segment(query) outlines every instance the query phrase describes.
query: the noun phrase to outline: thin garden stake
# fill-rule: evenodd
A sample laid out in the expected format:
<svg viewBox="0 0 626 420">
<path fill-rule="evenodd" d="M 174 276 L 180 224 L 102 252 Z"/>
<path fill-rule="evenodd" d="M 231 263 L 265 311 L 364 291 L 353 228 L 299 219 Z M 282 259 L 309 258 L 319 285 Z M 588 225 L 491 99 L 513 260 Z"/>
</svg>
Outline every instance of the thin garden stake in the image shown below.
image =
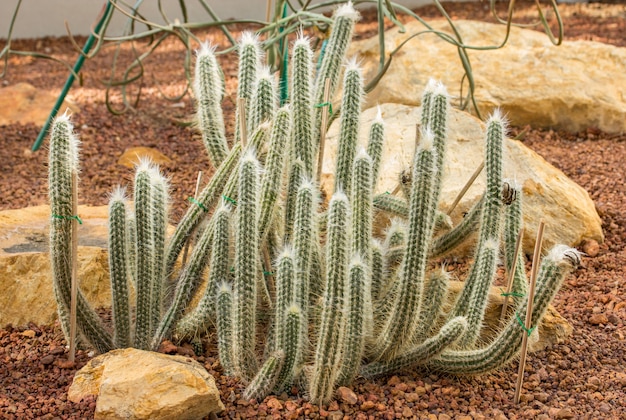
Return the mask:
<svg viewBox="0 0 626 420">
<path fill-rule="evenodd" d="M 482 162 L 472 175 L 465 185 L 459 193 L 452 204 L 449 209 L 446 213 L 449 216 L 453 211 L 458 204 L 474 182 L 478 176 L 479 176 L 483 169 L 485 164 L 486 163 Z"/>
<path fill-rule="evenodd" d="M 500 322 L 503 323 L 505 319 L 505 317 L 508 307 L 508 300 L 512 289 L 517 262 L 522 243 L 524 232 L 523 227 L 518 233 L 515 246 L 515 252 L 513 257 L 512 264 L 507 277 L 507 287 L 506 291 L 503 295 L 504 297 L 504 301 L 502 307 L 500 318 Z"/>
<path fill-rule="evenodd" d="M 315 105 L 323 108 L 320 131 L 320 138 L 318 160 L 317 173 L 316 175 L 318 184 L 321 178 L 322 167 L 324 155 L 325 141 L 329 112 L 325 112 L 328 108 L 330 112 L 331 107 L 330 102 L 330 85 L 331 81 L 329 77 L 325 79 L 324 88 L 323 103 Z"/>
<path fill-rule="evenodd" d="M 239 119 L 238 123 L 240 130 L 240 135 L 242 147 L 245 148 L 247 144 L 247 140 L 246 109 L 246 98 L 238 98 L 238 106 L 240 110 Z"/>
<path fill-rule="evenodd" d="M 545 222 L 542 219 L 539 224 L 533 256 L 530 283 L 530 288 L 528 294 L 526 317 L 524 323 L 525 334 L 523 334 L 518 374 L 514 398 L 514 404 L 518 404 L 519 402 L 523 380 L 527 351 L 529 333 L 532 332 L 531 327 L 533 306 L 533 302 L 541 252 Z"/>
<path fill-rule="evenodd" d="M 70 312 L 70 346 L 68 359 L 71 363 L 75 360 L 76 340 L 76 322 L 78 282 L 77 263 L 78 241 L 78 218 L 72 218 L 71 223 L 72 228 L 71 237 L 72 256 L 71 257 L 71 289 Z M 73 171 L 71 179 L 72 185 L 72 215 L 77 215 L 78 213 L 77 207 L 78 197 L 78 179 L 76 171 Z"/>
</svg>

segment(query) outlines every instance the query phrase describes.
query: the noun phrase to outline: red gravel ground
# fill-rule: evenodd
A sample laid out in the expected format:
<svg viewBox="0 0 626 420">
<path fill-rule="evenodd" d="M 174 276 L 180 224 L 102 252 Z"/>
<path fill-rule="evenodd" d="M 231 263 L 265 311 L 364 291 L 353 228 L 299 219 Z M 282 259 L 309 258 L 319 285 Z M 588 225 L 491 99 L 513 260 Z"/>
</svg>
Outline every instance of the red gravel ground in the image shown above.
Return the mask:
<svg viewBox="0 0 626 420">
<path fill-rule="evenodd" d="M 592 128 L 580 133 L 568 133 L 530 127 L 512 127 L 512 136 L 527 130 L 522 141 L 589 191 L 601 216 L 606 239 L 594 257 L 584 257 L 584 267 L 568 278 L 553 304 L 574 327 L 574 334 L 567 342 L 528 356 L 521 404 L 512 404 L 517 365 L 477 378 L 455 378 L 421 371 L 374 381 L 356 380 L 351 390 L 341 389 L 336 400 L 323 407 L 313 406 L 297 390 L 256 403 L 241 400 L 243 384 L 222 374 L 214 346 L 208 344 L 206 354 L 197 358 L 217 380 L 227 410 L 219 415 L 228 418 L 350 418 L 511 419 L 626 418 L 625 328 L 626 204 L 624 165 L 626 158 L 626 135 L 608 135 Z M 156 59 L 148 61 L 139 109 L 118 116 L 108 113 L 104 105 L 104 91 L 100 81 L 108 78 L 112 49 L 107 50 L 85 63 L 82 86 L 73 87 L 70 95 L 82 110 L 72 118 L 83 142 L 80 204 L 104 205 L 113 186 L 131 179 L 131 172 L 116 162 L 127 146 L 153 146 L 174 162 L 164 168 L 172 179 L 173 220 L 177 220 L 186 206 L 185 199 L 194 188 L 197 171 L 207 169 L 206 154 L 190 129 L 178 123 L 189 119 L 193 109 L 188 96 L 177 103 L 166 102 L 159 94 L 159 87 L 172 95 L 184 89 L 180 64 L 182 49 L 169 42 Z M 0 419 L 40 419 L 93 418 L 95 400 L 74 404 L 65 398 L 75 372 L 90 359 L 87 353 L 79 351 L 75 365 L 67 362 L 65 344 L 58 326 L 4 326 L 0 333 Z M 32 124 L 0 126 L 3 152 L 0 162 L 0 210 L 40 204 L 47 202 L 46 151 L 29 152 L 39 128 Z M 626 5 L 559 5 L 564 17 L 566 39 L 590 39 L 624 47 L 626 43 Z M 11 58 L 4 86 L 24 82 L 57 93 L 68 73 L 64 67 L 48 61 L 19 57 Z M 67 38 L 48 38 L 15 42 L 15 49 L 45 51 L 72 61 L 75 55 Z M 445 5 L 452 17 L 491 20 L 486 2 Z M 220 59 L 227 79 L 227 93 L 232 93 L 236 85 L 234 61 L 231 56 Z M 374 34 L 375 26 L 369 13 L 358 27 L 358 37 Z M 518 21 L 527 21 L 533 6 L 525 2 L 518 6 Z M 432 7 L 417 10 L 419 14 L 429 19 L 439 15 Z M 226 121 L 232 121 L 232 98 L 225 98 Z M 217 31 L 207 35 L 223 48 L 227 44 Z M 190 348 L 178 347 L 172 351 L 190 355 Z"/>
</svg>

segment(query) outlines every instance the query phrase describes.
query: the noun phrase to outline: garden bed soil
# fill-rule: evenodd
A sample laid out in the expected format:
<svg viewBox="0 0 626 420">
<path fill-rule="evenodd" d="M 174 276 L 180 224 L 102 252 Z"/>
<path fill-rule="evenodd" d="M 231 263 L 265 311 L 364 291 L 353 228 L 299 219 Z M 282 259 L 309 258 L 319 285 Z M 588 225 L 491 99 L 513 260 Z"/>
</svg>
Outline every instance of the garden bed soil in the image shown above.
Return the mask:
<svg viewBox="0 0 626 420">
<path fill-rule="evenodd" d="M 222 373 L 213 344 L 208 346 L 204 355 L 195 357 L 215 378 L 227 409 L 219 415 L 228 418 L 357 418 L 508 419 L 626 418 L 626 326 L 626 250 L 626 182 L 623 169 L 626 158 L 626 135 L 605 134 L 591 127 L 584 132 L 572 133 L 527 127 L 511 127 L 512 137 L 524 131 L 522 141 L 590 192 L 602 219 L 606 240 L 597 248 L 585 246 L 584 266 L 568 277 L 553 304 L 574 327 L 574 333 L 566 342 L 528 356 L 521 404 L 513 405 L 517 362 L 493 374 L 472 378 L 460 378 L 426 372 L 416 372 L 369 381 L 359 379 L 352 385 L 353 394 L 344 388 L 330 404 L 321 407 L 310 404 L 296 387 L 291 393 L 269 397 L 259 403 L 242 400 L 243 383 Z M 75 86 L 69 94 L 81 110 L 71 118 L 83 143 L 80 204 L 106 205 L 108 194 L 117 183 L 131 183 L 132 171 L 116 163 L 120 155 L 129 146 L 155 147 L 173 161 L 163 167 L 172 181 L 172 220 L 178 220 L 194 187 L 198 171 L 209 167 L 204 150 L 193 131 L 179 122 L 189 120 L 194 110 L 189 96 L 175 102 L 165 101 L 160 92 L 173 96 L 185 88 L 180 62 L 184 55 L 179 44 L 173 42 L 148 61 L 138 109 L 114 116 L 105 108 L 102 80 L 108 80 L 113 49 L 107 49 L 85 63 L 82 72 L 82 86 Z M 0 419 L 81 419 L 94 417 L 95 399 L 89 399 L 78 404 L 68 402 L 66 395 L 74 374 L 91 358 L 88 353 L 79 350 L 75 363 L 67 363 L 67 350 L 59 326 L 2 326 L 0 333 Z M 0 163 L 0 209 L 12 209 L 47 203 L 46 150 L 29 151 L 40 128 L 32 124 L 12 124 L 0 126 L 3 151 Z M 626 6 L 617 4 L 559 5 L 564 18 L 565 38 L 593 40 L 626 47 Z M 4 86 L 26 81 L 39 89 L 58 92 L 68 74 L 65 67 L 50 61 L 17 56 L 10 59 Z M 76 55 L 67 37 L 14 41 L 14 49 L 43 51 L 72 62 Z M 493 21 L 488 12 L 488 2 L 445 5 L 452 17 Z M 226 78 L 227 94 L 234 93 L 236 69 L 233 55 L 220 58 Z M 359 38 L 376 33 L 374 16 L 367 12 L 356 30 Z M 524 3 L 517 5 L 517 22 L 527 22 L 534 13 L 532 4 Z M 233 96 L 227 96 L 224 102 L 226 121 L 233 121 Z M 204 34 L 222 48 L 228 44 L 217 30 Z M 419 14 L 428 19 L 440 16 L 434 7 L 418 9 Z M 178 347 L 175 352 L 191 355 L 190 348 Z M 116 91 L 112 102 L 120 105 L 120 95 Z M 462 261 L 456 269 L 464 270 Z"/>
</svg>

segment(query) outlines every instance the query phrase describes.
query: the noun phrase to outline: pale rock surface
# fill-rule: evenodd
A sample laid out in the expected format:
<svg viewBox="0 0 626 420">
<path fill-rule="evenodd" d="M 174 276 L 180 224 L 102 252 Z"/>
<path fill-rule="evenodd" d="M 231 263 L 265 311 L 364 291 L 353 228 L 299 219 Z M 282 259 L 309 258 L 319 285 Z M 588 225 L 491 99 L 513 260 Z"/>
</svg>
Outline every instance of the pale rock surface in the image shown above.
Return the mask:
<svg viewBox="0 0 626 420">
<path fill-rule="evenodd" d="M 527 254 L 532 254 L 537 229 L 540 219 L 545 219 L 544 249 L 548 249 L 558 243 L 575 246 L 586 240 L 603 241 L 601 221 L 587 192 L 519 141 L 507 139 L 505 143 L 503 169 L 504 177 L 516 181 L 523 188 L 523 206 L 525 229 L 523 248 Z M 440 209 L 445 212 L 483 159 L 485 126 L 480 120 L 462 111 L 451 109 L 449 120 L 447 154 L 444 163 L 444 178 L 440 200 Z M 420 121 L 421 108 L 396 104 L 382 104 L 380 108 L 385 124 L 385 141 L 379 178 L 376 193 L 392 192 L 396 188 L 402 169 L 409 168 L 415 149 L 416 124 Z M 338 119 L 331 127 L 328 134 L 321 178 L 322 186 L 328 197 L 332 196 L 339 124 Z M 484 170 L 451 214 L 453 222 L 458 223 L 463 215 L 485 190 L 485 175 Z M 361 120 L 360 144 L 366 147 L 368 128 L 377 113 L 377 108 L 370 108 L 362 113 Z M 458 252 L 468 252 L 467 247 Z"/>
<path fill-rule="evenodd" d="M 221 412 L 225 408 L 222 402 L 214 379 L 198 362 L 184 356 L 175 356 L 129 348 L 115 350 L 90 360 L 82 369 L 77 372 L 68 392 L 68 399 L 73 402 L 77 402 L 90 395 L 97 396 L 95 419 L 147 419 L 170 420 L 201 419 L 212 413 Z"/>
<path fill-rule="evenodd" d="M 50 91 L 36 88 L 28 83 L 18 83 L 0 89 L 0 125 L 4 125 L 14 123 L 26 124 L 27 123 L 33 123 L 37 125 L 43 125 L 47 119 L 58 97 Z M 79 112 L 79 109 L 77 105 L 66 99 L 60 107 L 59 112 L 62 113 L 67 109 L 74 113 Z"/>
<path fill-rule="evenodd" d="M 552 127 L 574 131 L 594 126 L 608 132 L 626 132 L 626 49 L 591 41 L 566 41 L 555 47 L 544 33 L 513 27 L 507 45 L 501 49 L 484 51 L 468 50 L 476 86 L 475 95 L 480 113 L 485 116 L 496 107 L 501 107 L 514 125 L 529 124 L 536 127 Z M 433 34 L 425 34 L 412 39 L 396 54 L 385 76 L 367 98 L 366 107 L 389 102 L 416 105 L 420 105 L 422 92 L 429 78 L 441 79 L 458 103 L 460 83 L 464 73 L 456 48 Z M 505 26 L 482 22 L 458 20 L 454 22 L 466 45 L 488 46 L 500 44 L 505 37 Z M 348 56 L 357 55 L 364 67 L 365 80 L 369 80 L 377 73 L 378 59 L 378 37 L 352 43 Z M 387 54 L 409 36 L 425 29 L 419 22 L 412 22 L 406 25 L 407 32 L 401 35 L 396 28 L 386 31 L 386 50 Z M 429 21 L 435 30 L 450 33 L 450 28 L 444 20 Z M 467 81 L 462 91 L 464 95 L 468 92 Z"/>
<path fill-rule="evenodd" d="M 147 147 L 139 146 L 141 147 L 133 147 L 125 150 L 118 160 L 118 164 L 129 168 L 133 168 L 138 165 L 140 159 L 146 158 L 159 165 L 166 165 L 172 163 L 171 159 L 156 149 Z"/>
</svg>

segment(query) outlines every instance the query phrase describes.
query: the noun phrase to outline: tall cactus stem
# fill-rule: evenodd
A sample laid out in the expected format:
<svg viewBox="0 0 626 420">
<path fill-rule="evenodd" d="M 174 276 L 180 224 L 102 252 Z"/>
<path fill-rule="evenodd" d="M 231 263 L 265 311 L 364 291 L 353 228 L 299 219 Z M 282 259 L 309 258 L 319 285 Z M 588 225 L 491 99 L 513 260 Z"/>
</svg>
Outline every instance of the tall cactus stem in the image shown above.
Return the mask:
<svg viewBox="0 0 626 420">
<path fill-rule="evenodd" d="M 250 113 L 247 130 L 252 133 L 261 123 L 269 121 L 273 118 L 277 105 L 277 93 L 276 82 L 274 77 L 267 66 L 262 66 L 259 71 L 254 87 L 254 91 L 250 108 Z"/>
<path fill-rule="evenodd" d="M 230 284 L 223 282 L 217 286 L 216 305 L 216 322 L 218 351 L 219 359 L 225 373 L 231 375 L 235 373 L 234 362 L 232 358 L 233 354 L 233 331 L 232 327 L 233 323 L 233 293 Z"/>
<path fill-rule="evenodd" d="M 313 101 L 312 97 L 313 53 L 308 38 L 300 36 L 294 43 L 292 55 L 291 100 L 293 112 L 293 147 L 294 151 L 293 155 L 296 160 L 300 159 L 304 165 L 304 173 L 301 175 L 312 179 L 314 170 L 313 143 Z"/>
<path fill-rule="evenodd" d="M 367 154 L 372 158 L 372 190 L 375 190 L 378 180 L 384 142 L 384 133 L 385 129 L 380 106 L 377 109 L 377 114 L 370 127 L 367 148 Z"/>
<path fill-rule="evenodd" d="M 373 162 L 364 149 L 361 149 L 354 160 L 353 167 L 353 180 L 351 201 L 352 207 L 352 252 L 361 256 L 365 265 L 369 268 L 371 265 L 372 254 L 371 250 L 372 232 L 372 166 Z"/>
<path fill-rule="evenodd" d="M 248 119 L 251 114 L 252 99 L 254 92 L 255 83 L 257 79 L 257 72 L 260 67 L 261 60 L 263 55 L 258 37 L 250 32 L 244 32 L 240 39 L 238 48 L 239 58 L 237 99 L 244 99 L 245 110 L 240 110 L 241 101 L 237 100 L 237 106 L 235 120 L 237 123 L 240 119 L 240 114 L 243 113 Z M 235 145 L 241 141 L 240 125 L 235 123 Z"/>
<path fill-rule="evenodd" d="M 285 357 L 275 388 L 279 392 L 286 390 L 291 384 L 298 373 L 302 359 L 303 343 L 304 335 L 302 331 L 304 325 L 301 318 L 302 314 L 299 305 L 291 304 L 285 310 L 283 317 L 283 324 L 277 324 L 277 349 L 284 351 Z"/>
<path fill-rule="evenodd" d="M 517 262 L 513 264 L 516 252 L 515 248 L 518 235 L 523 226 L 522 202 L 523 198 L 522 190 L 519 185 L 512 181 L 505 181 L 503 193 L 507 195 L 512 201 L 505 208 L 504 224 L 505 266 L 508 273 L 515 264 L 515 271 L 513 277 L 513 282 L 511 290 L 516 303 L 519 299 L 515 295 L 525 295 L 528 291 L 528 281 L 524 267 L 524 256 L 522 252 L 517 253 Z"/>
</svg>

